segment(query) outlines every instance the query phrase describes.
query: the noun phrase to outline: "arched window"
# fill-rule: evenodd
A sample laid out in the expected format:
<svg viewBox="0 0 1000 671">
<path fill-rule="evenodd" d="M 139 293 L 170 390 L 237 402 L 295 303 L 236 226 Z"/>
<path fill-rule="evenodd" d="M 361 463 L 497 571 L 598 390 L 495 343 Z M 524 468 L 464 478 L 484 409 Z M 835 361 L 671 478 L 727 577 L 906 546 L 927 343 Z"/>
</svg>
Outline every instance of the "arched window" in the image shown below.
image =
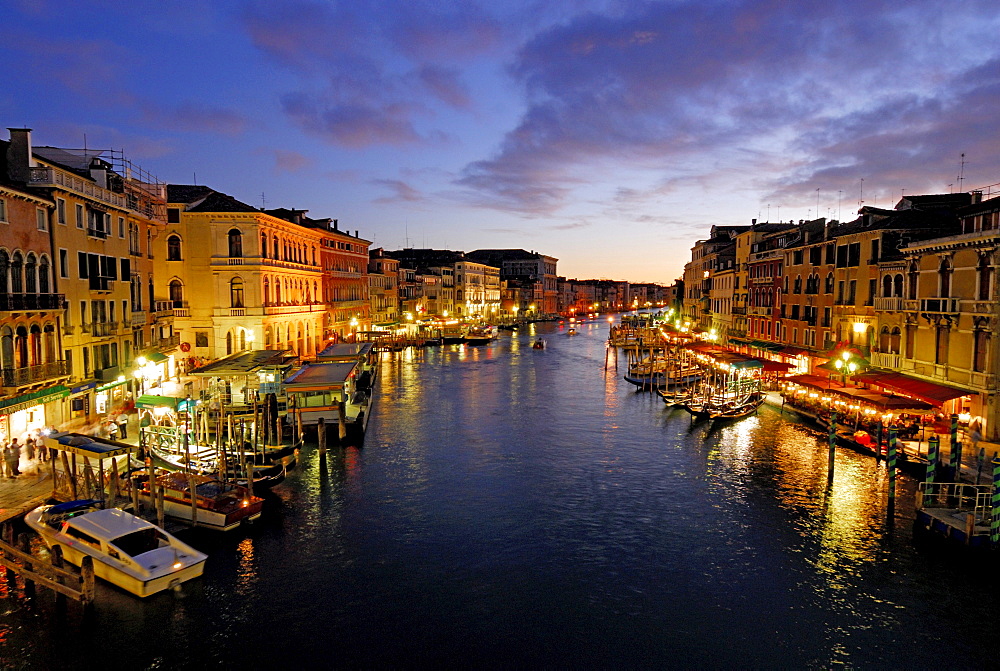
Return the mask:
<svg viewBox="0 0 1000 671">
<path fill-rule="evenodd" d="M 975 329 L 974 335 L 973 370 L 979 372 L 983 372 L 987 370 L 988 354 L 991 338 L 991 334 L 988 330 L 982 329 Z"/>
<path fill-rule="evenodd" d="M 14 351 L 15 355 L 14 364 L 16 368 L 24 368 L 30 365 L 28 362 L 28 336 L 27 329 L 23 326 L 18 326 L 15 332 L 14 341 Z"/>
<path fill-rule="evenodd" d="M 270 283 L 269 279 L 265 279 L 263 283 L 263 306 L 270 306 Z"/>
<path fill-rule="evenodd" d="M 796 276 L 794 283 L 793 293 L 797 294 L 801 294 L 802 290 L 802 280 L 801 276 Z"/>
<path fill-rule="evenodd" d="M 37 277 L 36 273 L 37 265 L 34 253 L 29 253 L 26 258 L 25 267 L 25 292 L 29 294 L 33 294 L 37 293 Z"/>
<path fill-rule="evenodd" d="M 10 293 L 17 294 L 23 293 L 23 260 L 20 252 L 15 252 L 10 263 Z"/>
<path fill-rule="evenodd" d="M 950 281 L 953 268 L 950 259 L 946 257 L 941 259 L 938 273 L 939 275 L 939 297 L 946 298 L 950 297 Z"/>
<path fill-rule="evenodd" d="M 29 366 L 35 366 L 39 365 L 43 362 L 42 357 L 42 336 L 41 329 L 37 324 L 33 324 L 30 328 L 28 343 L 29 351 Z"/>
<path fill-rule="evenodd" d="M 228 239 L 229 257 L 234 258 L 241 258 L 243 255 L 242 234 L 239 230 L 234 228 L 228 232 Z"/>
<path fill-rule="evenodd" d="M 893 288 L 893 281 L 891 276 L 887 275 L 883 277 L 882 284 L 882 297 L 891 297 Z"/>
<path fill-rule="evenodd" d="M 244 308 L 244 283 L 242 279 L 238 277 L 231 279 L 230 285 L 231 307 L 236 308 Z"/>
<path fill-rule="evenodd" d="M 9 281 L 10 263 L 10 258 L 7 251 L 0 249 L 0 294 L 8 294 L 10 285 Z"/>
<path fill-rule="evenodd" d="M 38 268 L 38 292 L 42 294 L 46 294 L 50 293 L 50 266 L 48 257 L 45 255 L 41 255 Z"/>
<path fill-rule="evenodd" d="M 230 330 L 226 335 L 226 351 L 227 355 L 233 354 L 233 335 Z"/>
<path fill-rule="evenodd" d="M 43 338 L 44 342 L 44 353 L 46 362 L 52 362 L 57 360 L 56 351 L 56 344 L 55 329 L 52 324 L 47 324 L 43 330 L 44 334 Z"/>
<path fill-rule="evenodd" d="M 890 343 L 890 331 L 888 326 L 883 326 L 880 331 L 878 345 L 879 351 L 885 353 L 889 351 Z"/>
<path fill-rule="evenodd" d="M 178 261 L 182 260 L 181 249 L 181 238 L 177 235 L 170 235 L 167 240 L 167 261 Z"/>
<path fill-rule="evenodd" d="M 172 279 L 168 286 L 168 294 L 173 308 L 180 308 L 184 307 L 183 286 L 179 279 Z"/>
<path fill-rule="evenodd" d="M 918 287 L 919 271 L 915 263 L 913 263 L 908 270 L 908 300 L 916 300 L 918 293 Z"/>
<path fill-rule="evenodd" d="M 827 274 L 824 293 L 827 294 L 833 294 L 834 290 L 835 282 L 833 272 Z"/>
<path fill-rule="evenodd" d="M 5 368 L 14 368 L 14 335 L 12 329 L 8 326 L 4 326 L 0 331 L 0 367 Z"/>
<path fill-rule="evenodd" d="M 889 352 L 893 354 L 899 354 L 901 346 L 901 329 L 898 327 L 894 327 L 890 333 L 889 344 Z"/>
<path fill-rule="evenodd" d="M 280 248 L 278 239 L 276 235 L 272 237 L 272 244 L 273 250 L 272 257 L 277 260 L 280 260 Z"/>
<path fill-rule="evenodd" d="M 990 300 L 992 284 L 992 279 L 994 270 L 991 264 L 988 256 L 984 255 L 980 259 L 977 269 L 978 277 L 978 283 L 977 298 L 981 301 L 986 301 Z"/>
<path fill-rule="evenodd" d="M 262 258 L 267 258 L 268 246 L 267 237 L 266 233 L 260 233 L 260 252 Z"/>
<path fill-rule="evenodd" d="M 902 298 L 904 294 L 903 287 L 904 279 L 902 274 L 896 274 L 893 278 L 893 296 L 895 297 Z"/>
</svg>

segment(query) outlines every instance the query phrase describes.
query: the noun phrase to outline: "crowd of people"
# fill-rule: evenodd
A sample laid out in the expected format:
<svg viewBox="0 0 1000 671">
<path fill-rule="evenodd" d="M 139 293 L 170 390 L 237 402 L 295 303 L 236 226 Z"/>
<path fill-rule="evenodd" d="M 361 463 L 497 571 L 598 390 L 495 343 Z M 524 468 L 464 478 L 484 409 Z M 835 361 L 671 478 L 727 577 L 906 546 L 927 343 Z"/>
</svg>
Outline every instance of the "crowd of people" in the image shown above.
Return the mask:
<svg viewBox="0 0 1000 671">
<path fill-rule="evenodd" d="M 1 476 L 12 480 L 23 474 L 21 467 L 23 462 L 27 462 L 25 466 L 26 470 L 36 468 L 39 463 L 44 462 L 51 458 L 50 451 L 41 441 L 36 432 L 29 432 L 24 439 L 23 445 L 16 436 L 2 444 L 2 462 L 0 470 Z"/>
</svg>

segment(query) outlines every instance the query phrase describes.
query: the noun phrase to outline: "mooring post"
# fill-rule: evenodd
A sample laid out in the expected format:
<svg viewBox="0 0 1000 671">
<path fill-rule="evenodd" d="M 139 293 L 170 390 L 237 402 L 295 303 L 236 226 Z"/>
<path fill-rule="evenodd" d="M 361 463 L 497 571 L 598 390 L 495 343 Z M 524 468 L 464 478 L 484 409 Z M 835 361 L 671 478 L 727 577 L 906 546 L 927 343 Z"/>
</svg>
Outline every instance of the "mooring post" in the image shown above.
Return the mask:
<svg viewBox="0 0 1000 671">
<path fill-rule="evenodd" d="M 950 414 L 950 445 L 949 464 L 952 470 L 954 482 L 961 482 L 961 444 L 958 438 L 958 414 Z"/>
<path fill-rule="evenodd" d="M 837 416 L 836 412 L 831 412 L 828 431 L 828 485 L 833 483 L 834 475 L 835 455 L 836 437 L 836 430 Z"/>
<path fill-rule="evenodd" d="M 896 495 L 896 476 L 897 454 L 897 437 L 895 428 L 890 428 L 888 435 L 888 452 L 887 456 L 888 466 L 888 502 L 890 510 L 889 513 L 891 517 L 894 508 Z"/>
<path fill-rule="evenodd" d="M 979 452 L 977 456 L 977 473 L 976 480 L 975 484 L 978 486 L 980 482 L 983 466 L 986 460 L 985 452 L 985 448 L 980 448 Z"/>
<path fill-rule="evenodd" d="M 24 564 L 25 574 L 23 578 L 24 582 L 24 593 L 27 598 L 33 598 L 35 595 L 35 582 L 29 578 L 27 574 L 33 570 L 33 564 L 30 560 L 26 560 Z M 20 533 L 18 539 L 19 549 L 24 553 L 29 556 L 31 555 L 29 538 L 27 533 Z"/>
<path fill-rule="evenodd" d="M 317 439 L 320 458 L 325 458 L 326 452 L 326 433 L 325 420 L 323 417 L 319 417 L 317 421 Z"/>
<path fill-rule="evenodd" d="M 50 554 L 52 566 L 57 569 L 62 569 L 64 565 L 63 563 L 62 550 L 61 546 L 57 545 L 52 548 Z M 66 595 L 56 590 L 56 604 L 57 608 L 61 608 L 65 606 L 66 600 Z M 64 580 L 61 572 L 57 572 L 55 580 L 59 585 L 64 584 Z"/>
<path fill-rule="evenodd" d="M 93 603 L 95 590 L 95 577 L 93 563 L 93 558 L 88 555 L 83 557 L 81 564 L 81 575 L 82 579 L 81 590 L 81 602 L 84 606 L 88 606 Z"/>
<path fill-rule="evenodd" d="M 936 480 L 937 470 L 939 455 L 939 438 L 935 435 L 928 440 L 927 468 L 925 478 L 926 484 L 924 498 L 932 501 L 936 501 L 936 492 L 933 484 Z"/>
<path fill-rule="evenodd" d="M 191 502 L 191 526 L 193 527 L 197 525 L 198 510 L 197 503 L 198 496 L 197 493 L 197 485 L 194 474 L 189 472 L 188 477 L 188 483 Z"/>
<path fill-rule="evenodd" d="M 340 400 L 338 403 L 338 419 L 339 427 L 338 436 L 341 443 L 345 441 L 347 434 L 347 423 L 346 408 L 344 400 Z"/>
</svg>

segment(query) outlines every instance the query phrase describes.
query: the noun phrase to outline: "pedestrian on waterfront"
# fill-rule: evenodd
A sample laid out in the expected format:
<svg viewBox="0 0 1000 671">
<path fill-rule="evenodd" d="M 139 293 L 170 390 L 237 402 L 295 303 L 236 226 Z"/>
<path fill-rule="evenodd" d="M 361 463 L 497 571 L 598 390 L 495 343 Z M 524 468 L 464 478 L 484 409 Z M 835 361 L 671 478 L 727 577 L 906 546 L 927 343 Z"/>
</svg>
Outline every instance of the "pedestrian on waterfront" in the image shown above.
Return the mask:
<svg viewBox="0 0 1000 671">
<path fill-rule="evenodd" d="M 123 412 L 117 416 L 117 420 L 116 420 L 119 428 L 122 440 L 128 438 L 127 432 L 128 416 Z"/>
<path fill-rule="evenodd" d="M 4 451 L 4 458 L 7 468 L 7 478 L 16 478 L 20 473 L 18 466 L 20 455 L 20 446 L 14 437 Z"/>
<path fill-rule="evenodd" d="M 107 430 L 110 440 L 117 440 L 118 426 L 116 422 L 112 419 L 108 424 Z"/>
<path fill-rule="evenodd" d="M 33 434 L 29 433 L 26 439 L 25 446 L 25 455 L 28 461 L 33 461 L 35 458 L 35 440 Z"/>
</svg>

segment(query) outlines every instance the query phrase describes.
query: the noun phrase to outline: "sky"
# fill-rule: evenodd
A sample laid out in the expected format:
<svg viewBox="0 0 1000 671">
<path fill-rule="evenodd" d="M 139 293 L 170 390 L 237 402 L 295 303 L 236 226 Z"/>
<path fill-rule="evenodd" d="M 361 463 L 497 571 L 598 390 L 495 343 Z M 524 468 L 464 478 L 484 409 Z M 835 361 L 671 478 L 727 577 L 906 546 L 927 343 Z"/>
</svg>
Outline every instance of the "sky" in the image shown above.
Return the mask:
<svg viewBox="0 0 1000 671">
<path fill-rule="evenodd" d="M 0 121 L 4 127 L 30 127 L 34 145 L 115 149 L 164 182 L 204 184 L 255 206 L 307 209 L 314 218 L 330 217 L 382 248 L 422 247 L 468 251 L 484 248 L 522 248 L 556 257 L 562 276 L 670 283 L 679 276 L 696 240 L 708 238 L 711 226 L 814 218 L 853 219 L 860 204 L 890 208 L 905 194 L 1000 190 L 1000 12 L 996 0 L 788 0 L 621 2 L 594 0 L 493 1 L 355 0 L 155 0 L 0 0 L 3 34 L 0 44 Z"/>
</svg>

